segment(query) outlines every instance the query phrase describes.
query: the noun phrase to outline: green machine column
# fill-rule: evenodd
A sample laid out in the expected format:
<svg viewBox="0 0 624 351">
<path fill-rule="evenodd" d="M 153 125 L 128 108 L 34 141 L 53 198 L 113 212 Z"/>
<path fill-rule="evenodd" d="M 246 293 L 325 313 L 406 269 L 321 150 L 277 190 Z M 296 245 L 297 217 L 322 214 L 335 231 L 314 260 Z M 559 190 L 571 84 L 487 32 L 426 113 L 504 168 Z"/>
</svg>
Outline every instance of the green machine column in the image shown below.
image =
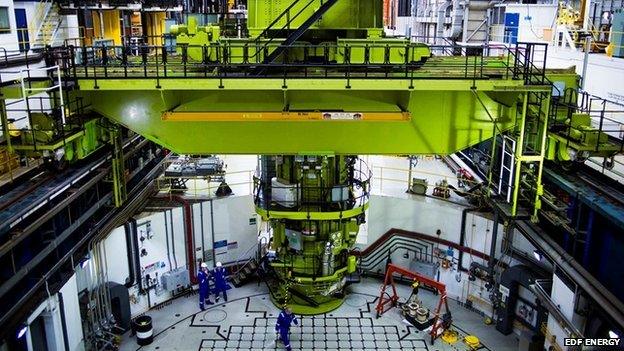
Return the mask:
<svg viewBox="0 0 624 351">
<path fill-rule="evenodd" d="M 255 196 L 256 210 L 264 220 L 269 222 L 272 233 L 272 247 L 276 257 L 270 264 L 277 281 L 271 289 L 275 305 L 288 304 L 297 314 L 318 314 L 330 311 L 342 305 L 348 275 L 356 270 L 356 258 L 348 253 L 355 242 L 359 227 L 364 221 L 364 213 L 368 205 L 370 171 L 363 161 L 354 156 L 320 155 L 284 155 L 280 156 L 261 156 L 258 172 L 255 179 Z"/>
</svg>

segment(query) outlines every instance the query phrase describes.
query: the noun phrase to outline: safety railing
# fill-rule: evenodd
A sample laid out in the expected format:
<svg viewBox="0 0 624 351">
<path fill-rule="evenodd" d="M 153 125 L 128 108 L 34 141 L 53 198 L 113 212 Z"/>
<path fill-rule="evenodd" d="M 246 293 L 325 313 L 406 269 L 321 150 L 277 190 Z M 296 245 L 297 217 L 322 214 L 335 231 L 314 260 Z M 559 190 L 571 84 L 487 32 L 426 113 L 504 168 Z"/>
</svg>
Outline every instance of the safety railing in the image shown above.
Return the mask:
<svg viewBox="0 0 624 351">
<path fill-rule="evenodd" d="M 431 188 L 431 191 L 427 190 L 426 195 L 431 195 L 441 197 L 433 194 L 449 194 L 449 199 L 452 192 L 458 196 L 452 200 L 477 195 L 469 190 L 481 183 L 475 180 L 467 179 L 462 174 L 447 174 L 416 169 L 411 169 L 399 167 L 381 166 L 372 164 L 372 185 L 371 192 L 375 194 L 394 195 L 404 195 L 413 184 L 413 178 L 424 179 L 427 181 L 427 188 Z"/>
<path fill-rule="evenodd" d="M 610 29 L 601 29 L 593 27 L 588 30 L 566 28 L 567 33 L 569 34 L 573 45 L 577 47 L 584 47 L 586 43 L 585 39 L 588 33 L 591 39 L 591 45 L 590 50 L 593 52 L 605 52 L 609 55 L 613 54 L 613 50 L 620 50 L 623 46 L 618 44 L 613 41 L 613 36 L 624 36 L 624 32 Z M 557 46 L 562 46 L 561 38 L 553 37 L 553 43 Z"/>
<path fill-rule="evenodd" d="M 239 195 L 248 195 L 253 194 L 253 178 L 254 170 L 242 170 L 240 171 L 229 171 L 224 175 L 215 180 L 209 176 L 168 176 L 164 175 L 155 180 L 156 188 L 159 192 L 170 194 L 184 192 L 186 196 L 191 196 L 197 198 L 216 197 L 216 192 L 219 188 L 222 178 L 225 178 L 228 186 L 232 189 L 234 194 Z M 163 174 L 167 168 L 171 162 L 163 164 Z M 184 190 L 176 186 L 176 182 L 178 182 L 182 180 L 179 184 L 184 185 Z M 239 180 L 233 181 L 230 179 L 237 179 Z"/>
<path fill-rule="evenodd" d="M 82 99 L 78 98 L 65 103 L 59 66 L 28 68 L 13 72 L 2 72 L 17 74 L 21 89 L 20 97 L 5 102 L 6 122 L 8 126 L 1 126 L 11 135 L 22 135 L 19 143 L 12 146 L 11 140 L 7 140 L 10 149 L 17 146 L 26 147 L 36 151 L 40 148 L 53 142 L 62 141 L 64 147 L 66 135 L 72 133 L 77 125 L 81 125 L 77 119 L 70 122 L 66 120 L 66 112 L 70 112 L 69 107 L 75 108 L 74 112 L 82 111 L 83 106 Z M 33 121 L 37 114 L 46 115 L 49 122 L 42 125 Z M 45 78 L 54 72 L 59 78 L 46 83 Z M 34 81 L 44 79 L 44 84 L 37 86 L 33 85 Z"/>
<path fill-rule="evenodd" d="M 624 152 L 624 103 L 614 101 L 599 97 L 584 91 L 572 91 L 568 89 L 563 95 L 553 100 L 554 118 L 549 127 L 550 130 L 566 137 L 567 142 L 566 146 L 575 141 L 593 149 L 585 151 L 605 151 L 619 153 Z M 589 118 L 589 124 L 583 123 L 573 124 L 572 119 L 575 113 L 586 114 Z"/>
<path fill-rule="evenodd" d="M 293 185 L 274 184 L 272 179 L 266 179 L 258 173 L 254 178 L 254 201 L 257 207 L 269 210 L 287 210 L 291 211 L 315 209 L 321 211 L 341 211 L 361 207 L 367 203 L 370 196 L 370 184 L 372 173 L 366 163 L 358 158 L 355 163 L 348 171 L 351 175 L 347 181 L 337 184 L 324 185 L 322 181 L 320 186 L 309 186 L 304 184 L 303 179 Z"/>
<path fill-rule="evenodd" d="M 274 63 L 264 63 L 260 44 L 247 43 L 219 42 L 197 46 L 189 45 L 177 46 L 176 53 L 171 53 L 170 46 L 146 45 L 128 45 L 68 46 L 51 48 L 51 52 L 65 52 L 60 56 L 53 57 L 54 63 L 67 69 L 64 73 L 67 78 L 112 79 L 137 78 L 155 78 L 158 85 L 161 79 L 180 78 L 274 78 L 293 79 L 310 78 L 345 79 L 350 87 L 350 79 L 400 79 L 413 81 L 419 79 L 472 79 L 474 84 L 477 80 L 502 79 L 520 79 L 530 84 L 544 84 L 543 67 L 538 67 L 532 63 L 537 57 L 535 48 L 541 44 L 521 43 L 514 46 L 497 45 L 469 46 L 454 45 L 430 46 L 409 44 L 329 44 L 315 45 L 298 43 L 288 47 Z M 456 54 L 445 59 L 430 57 L 430 53 L 438 50 Z"/>
</svg>

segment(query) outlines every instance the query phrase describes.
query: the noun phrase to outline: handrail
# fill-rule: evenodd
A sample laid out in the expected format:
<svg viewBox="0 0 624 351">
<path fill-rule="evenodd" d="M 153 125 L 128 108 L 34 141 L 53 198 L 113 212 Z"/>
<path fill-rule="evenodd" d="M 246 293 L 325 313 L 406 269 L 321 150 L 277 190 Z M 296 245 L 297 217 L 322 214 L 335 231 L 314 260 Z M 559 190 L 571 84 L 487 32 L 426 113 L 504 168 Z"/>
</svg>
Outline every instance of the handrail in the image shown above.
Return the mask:
<svg viewBox="0 0 624 351">
<path fill-rule="evenodd" d="M 537 298 L 555 319 L 564 330 L 564 331 L 569 337 L 578 338 L 583 338 L 583 334 L 574 325 L 562 312 L 559 307 L 551 298 L 552 280 L 540 279 L 536 279 L 534 283 L 529 286 L 530 290 L 535 293 Z"/>
<path fill-rule="evenodd" d="M 40 22 L 37 28 L 37 29 L 33 34 L 33 40 L 37 40 L 36 39 L 39 35 L 45 23 L 45 21 L 49 13 L 54 6 L 54 2 L 51 0 L 42 0 L 38 5 L 38 9 L 40 5 L 41 11 L 37 11 L 35 15 L 36 21 Z M 36 17 L 39 16 L 39 18 Z"/>
<path fill-rule="evenodd" d="M 237 259 L 235 261 L 234 266 L 239 268 L 232 275 L 236 275 L 254 259 L 256 258 L 255 255 L 251 257 L 244 257 L 247 256 L 254 248 L 258 250 L 258 242 L 254 242 L 249 248 L 239 255 Z M 246 262 L 241 266 L 240 267 L 240 262 L 244 259 L 246 259 Z"/>
<path fill-rule="evenodd" d="M 52 47 L 49 52 L 66 51 L 66 55 L 55 59 L 64 61 L 60 65 L 67 68 L 68 78 L 114 79 L 123 78 L 154 78 L 158 81 L 173 78 L 249 78 L 253 72 L 266 71 L 261 77 L 300 78 L 312 78 L 320 76 L 330 79 L 346 79 L 349 86 L 349 79 L 380 79 L 406 79 L 411 81 L 419 79 L 432 79 L 432 72 L 439 71 L 445 73 L 436 79 L 449 79 L 456 78 L 477 80 L 492 79 L 525 79 L 535 85 L 534 79 L 527 79 L 528 74 L 543 73 L 530 65 L 526 58 L 522 59 L 521 47 L 514 49 L 507 46 L 484 46 L 471 58 L 470 47 L 453 46 L 454 50 L 461 48 L 465 56 L 459 56 L 454 60 L 435 60 L 425 65 L 421 74 L 422 62 L 420 56 L 413 61 L 407 59 L 389 62 L 371 62 L 366 59 L 355 61 L 345 52 L 335 59 L 320 61 L 302 61 L 267 63 L 250 62 L 249 58 L 255 54 L 243 48 L 249 47 L 247 43 L 217 43 L 213 45 L 184 45 L 176 55 L 167 51 L 168 46 L 149 45 L 87 46 Z M 333 48 L 342 48 L 346 46 L 337 43 L 318 45 L 295 43 L 288 48 L 327 56 Z M 385 44 L 349 44 L 349 50 L 385 50 L 384 56 L 390 57 L 390 50 L 398 50 L 404 55 L 406 50 L 414 52 L 410 45 L 391 47 Z M 507 54 L 508 59 L 500 56 L 485 56 L 489 49 L 502 50 L 501 54 Z M 193 59 L 188 55 L 191 50 L 203 52 L 202 57 Z M 427 52 L 435 52 L 440 46 L 429 46 Z M 270 67 L 274 70 L 263 70 Z"/>
<path fill-rule="evenodd" d="M 272 29 L 273 25 L 275 25 L 283 16 L 288 14 L 291 9 L 301 0 L 296 0 L 290 4 L 281 14 L 277 17 L 259 34 L 254 41 L 259 41 L 259 39 L 268 33 L 268 31 Z M 282 29 L 279 30 L 283 30 L 283 27 Z"/>
<path fill-rule="evenodd" d="M 365 270 L 369 270 L 377 266 L 382 260 L 387 259 L 387 257 L 398 250 L 405 249 L 416 253 L 417 245 L 418 242 L 411 242 L 407 239 L 394 237 L 386 244 L 376 251 L 370 256 L 363 257 L 360 267 Z M 419 259 L 419 261 L 425 261 L 433 264 L 432 258 L 434 257 L 433 253 L 421 253 L 421 255 L 425 255 L 428 259 L 424 260 Z M 428 245 L 423 246 L 429 248 L 429 245 L 433 246 L 433 243 L 428 243 Z"/>
<path fill-rule="evenodd" d="M 395 228 L 391 228 L 363 250 L 359 251 L 359 252 L 352 250 L 351 254 L 361 257 L 364 257 L 373 252 L 385 242 L 395 236 L 430 241 L 451 247 L 465 253 L 475 256 L 484 260 L 489 261 L 490 256 L 486 254 L 468 247 L 462 246 L 454 242 L 439 238 L 439 237 L 429 235 L 418 232 L 411 231 Z"/>
<path fill-rule="evenodd" d="M 294 17 L 290 17 L 290 9 L 301 0 L 296 0 L 277 18 L 272 22 L 270 26 L 265 29 L 254 41 L 257 46 L 262 35 L 265 34 L 270 28 L 274 24 L 285 14 L 287 15 L 287 22 L 278 31 L 280 34 L 285 28 L 290 28 L 290 24 L 304 12 L 315 0 L 311 0 L 301 9 L 296 13 Z M 265 52 L 268 47 L 274 40 L 277 36 L 272 36 L 262 47 L 253 54 L 250 58 L 254 58 L 258 56 L 260 52 Z"/>
</svg>

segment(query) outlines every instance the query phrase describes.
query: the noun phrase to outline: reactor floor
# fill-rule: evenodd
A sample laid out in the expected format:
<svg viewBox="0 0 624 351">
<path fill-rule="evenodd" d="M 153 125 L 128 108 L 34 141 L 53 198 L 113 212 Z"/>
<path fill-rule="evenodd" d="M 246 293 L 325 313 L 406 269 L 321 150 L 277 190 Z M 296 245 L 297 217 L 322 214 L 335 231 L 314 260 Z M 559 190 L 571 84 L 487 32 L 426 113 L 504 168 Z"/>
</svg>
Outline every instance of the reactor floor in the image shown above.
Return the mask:
<svg viewBox="0 0 624 351">
<path fill-rule="evenodd" d="M 291 344 L 294 350 L 440 350 L 467 350 L 468 346 L 461 341 L 465 335 L 476 335 L 482 341 L 481 350 L 511 351 L 517 350 L 518 340 L 513 336 L 505 336 L 497 332 L 493 326 L 483 324 L 484 317 L 463 307 L 449 299 L 449 306 L 453 315 L 453 329 L 459 333 L 459 341 L 451 345 L 438 338 L 432 346 L 428 334 L 406 324 L 396 308 L 387 312 L 379 319 L 375 318 L 374 308 L 381 282 L 370 278 L 350 287 L 351 292 L 340 308 L 328 314 L 300 317 L 300 325 L 291 327 Z M 205 311 L 199 311 L 197 295 L 179 298 L 150 310 L 146 313 L 154 318 L 154 341 L 149 345 L 141 347 L 136 344 L 135 337 L 125 334 L 120 350 L 227 350 L 284 350 L 283 344 L 277 342 L 274 327 L 279 310 L 270 302 L 269 294 L 264 284 L 251 283 L 243 287 L 229 290 L 229 302 L 212 305 Z M 438 301 L 438 296 L 422 289 L 419 295 L 425 305 L 433 307 Z M 409 296 L 410 287 L 398 286 L 399 294 L 403 299 Z"/>
</svg>

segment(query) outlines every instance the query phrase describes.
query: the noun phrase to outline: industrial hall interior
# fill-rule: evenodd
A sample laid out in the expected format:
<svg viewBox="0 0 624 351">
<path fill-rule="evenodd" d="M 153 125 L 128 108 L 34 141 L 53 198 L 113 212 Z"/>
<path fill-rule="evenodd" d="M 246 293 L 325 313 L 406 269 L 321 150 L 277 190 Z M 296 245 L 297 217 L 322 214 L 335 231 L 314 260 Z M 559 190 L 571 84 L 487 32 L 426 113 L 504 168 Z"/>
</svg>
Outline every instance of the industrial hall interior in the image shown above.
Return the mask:
<svg viewBox="0 0 624 351">
<path fill-rule="evenodd" d="M 565 351 L 624 350 L 624 153 L 624 0 L 0 0 L 0 351 L 267 351 L 316 350 L 381 351 Z"/>
</svg>

